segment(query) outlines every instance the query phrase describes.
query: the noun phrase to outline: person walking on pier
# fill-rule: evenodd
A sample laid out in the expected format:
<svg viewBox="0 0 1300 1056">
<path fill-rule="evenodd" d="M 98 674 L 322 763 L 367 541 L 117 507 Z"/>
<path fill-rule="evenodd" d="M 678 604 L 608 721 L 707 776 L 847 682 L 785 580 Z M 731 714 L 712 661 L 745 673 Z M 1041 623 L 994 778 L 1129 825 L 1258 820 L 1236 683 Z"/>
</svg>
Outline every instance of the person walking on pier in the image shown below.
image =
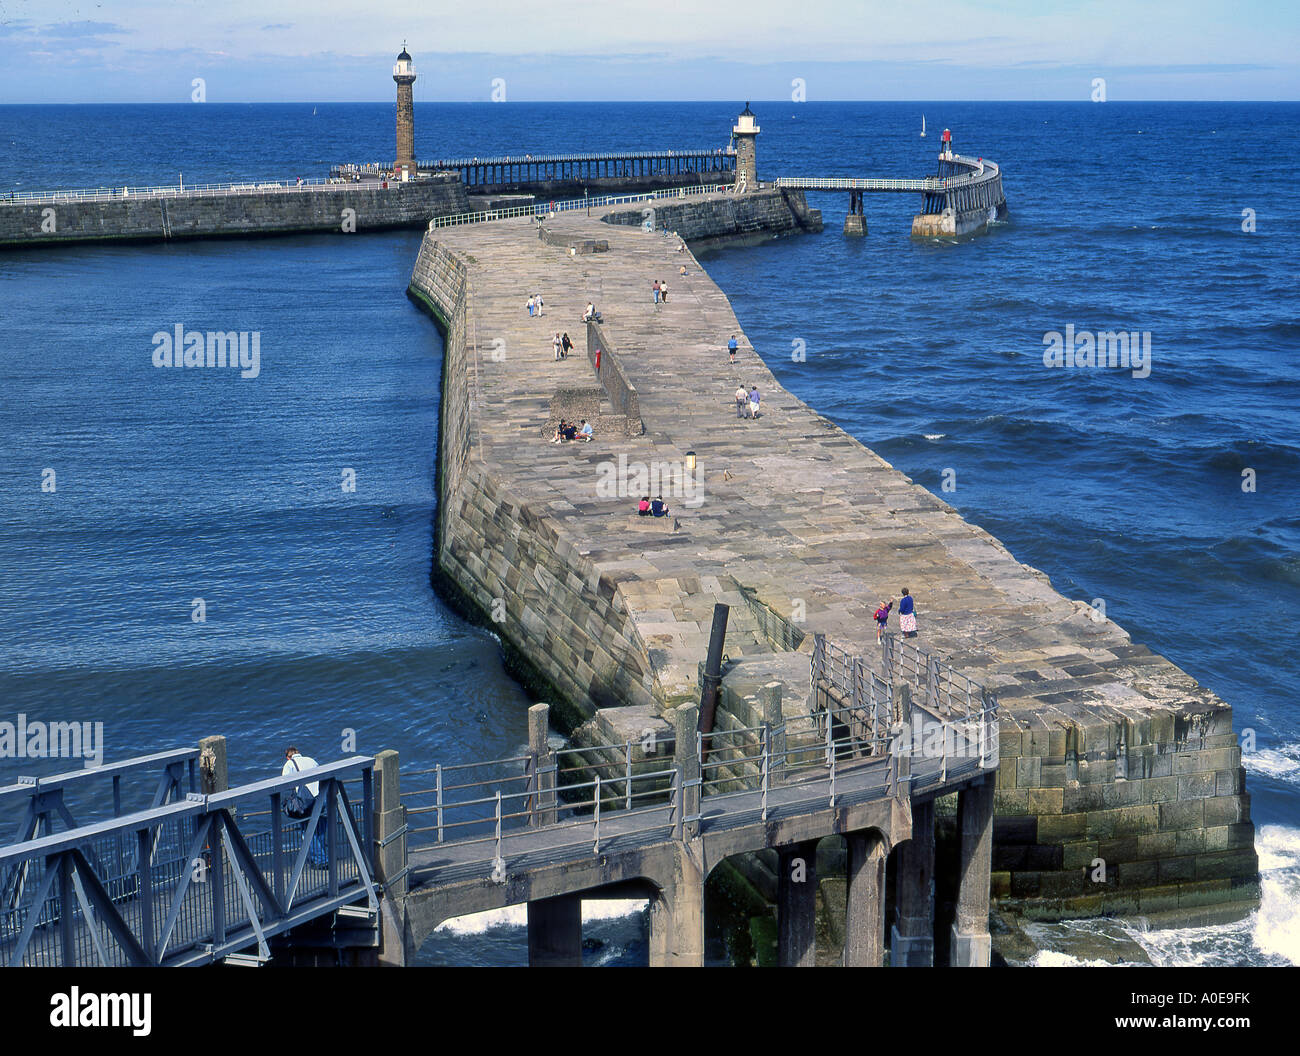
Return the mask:
<svg viewBox="0 0 1300 1056">
<path fill-rule="evenodd" d="M 733 334 L 730 338 L 728 344 L 728 350 L 730 358 L 730 362 L 734 364 L 738 346 L 737 337 Z"/>
<path fill-rule="evenodd" d="M 664 281 L 659 281 L 659 293 L 662 303 L 668 303 L 668 284 Z"/>
<path fill-rule="evenodd" d="M 656 280 L 652 286 L 653 300 L 656 305 L 660 303 L 661 292 L 659 280 Z"/>
<path fill-rule="evenodd" d="M 748 390 L 741 384 L 735 392 L 734 397 L 736 405 L 737 417 L 742 419 L 746 417 L 749 405 Z"/>
<path fill-rule="evenodd" d="M 569 353 L 574 347 L 566 331 L 561 335 L 562 351 L 562 357 L 566 358 Z"/>
<path fill-rule="evenodd" d="M 541 295 L 535 295 L 536 316 L 541 317 L 543 314 L 543 309 L 544 303 Z"/>
<path fill-rule="evenodd" d="M 892 599 L 887 602 L 880 602 L 873 615 L 877 623 L 877 642 L 879 644 L 886 628 L 889 615 L 894 603 Z"/>
<path fill-rule="evenodd" d="M 917 636 L 917 622 L 914 610 L 914 600 L 911 596 L 908 588 L 903 588 L 901 597 L 899 601 L 899 625 L 904 637 L 912 638 Z"/>
<path fill-rule="evenodd" d="M 535 299 L 531 294 L 526 303 L 527 312 L 530 317 L 533 317 L 535 313 Z"/>
<path fill-rule="evenodd" d="M 557 362 L 562 358 L 563 344 L 561 336 L 559 332 L 555 332 L 553 339 L 554 358 Z"/>
<path fill-rule="evenodd" d="M 760 404 L 761 397 L 756 384 L 751 390 L 749 394 L 750 412 L 750 417 L 756 420 L 759 416 Z"/>
</svg>

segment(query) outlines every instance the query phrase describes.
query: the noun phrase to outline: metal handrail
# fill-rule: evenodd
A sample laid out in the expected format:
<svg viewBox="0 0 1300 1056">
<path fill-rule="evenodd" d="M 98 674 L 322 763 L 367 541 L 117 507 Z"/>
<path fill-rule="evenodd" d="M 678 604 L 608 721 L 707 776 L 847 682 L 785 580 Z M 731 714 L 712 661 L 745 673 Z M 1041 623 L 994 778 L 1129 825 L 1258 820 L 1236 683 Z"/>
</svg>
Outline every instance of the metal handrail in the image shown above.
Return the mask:
<svg viewBox="0 0 1300 1056">
<path fill-rule="evenodd" d="M 337 187 L 356 190 L 357 184 L 333 177 L 304 179 L 299 184 L 295 178 L 287 181 L 277 180 L 247 181 L 185 185 L 132 186 L 88 188 L 26 192 L 14 191 L 0 193 L 0 204 L 27 204 L 39 202 L 58 202 L 142 199 L 172 197 L 217 197 L 235 194 L 255 194 L 288 193 Z M 389 181 L 389 189 L 399 186 L 399 181 Z"/>
<path fill-rule="evenodd" d="M 723 192 L 730 188 L 730 184 L 699 184 L 701 185 L 624 195 L 609 195 L 596 197 L 563 199 L 548 203 L 536 203 L 432 218 L 427 229 L 431 231 L 439 228 L 525 217 L 540 217 L 558 213 L 645 201 L 688 197 L 694 195 Z"/>
<path fill-rule="evenodd" d="M 451 169 L 467 167 L 502 165 L 539 165 L 588 161 L 715 157 L 735 157 L 734 147 L 719 149 L 646 151 L 628 152 L 561 154 L 554 155 L 479 157 L 417 161 L 417 168 L 434 170 L 440 168 Z"/>
</svg>

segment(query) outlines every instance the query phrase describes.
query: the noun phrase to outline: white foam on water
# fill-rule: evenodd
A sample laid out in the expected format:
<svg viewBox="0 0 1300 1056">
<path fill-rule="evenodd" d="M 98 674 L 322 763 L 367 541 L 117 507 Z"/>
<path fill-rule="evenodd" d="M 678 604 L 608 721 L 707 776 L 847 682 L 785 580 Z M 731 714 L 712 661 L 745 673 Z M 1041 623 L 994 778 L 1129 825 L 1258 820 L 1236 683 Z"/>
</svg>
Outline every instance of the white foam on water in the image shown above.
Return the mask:
<svg viewBox="0 0 1300 1056">
<path fill-rule="evenodd" d="M 1110 967 L 1110 963 L 1104 960 L 1079 958 L 1060 951 L 1044 949 L 1037 952 L 1026 962 L 1026 966 L 1033 967 Z"/>
<path fill-rule="evenodd" d="M 435 929 L 435 934 L 470 935 L 483 934 L 500 929 L 527 928 L 527 909 L 525 904 L 463 916 L 445 921 Z M 649 903 L 643 899 L 594 899 L 582 901 L 582 918 L 584 924 L 594 921 L 628 918 L 644 911 Z"/>
<path fill-rule="evenodd" d="M 1285 959 L 1293 965 L 1300 965 L 1300 829 L 1279 825 L 1264 825 L 1256 833 L 1256 849 L 1259 854 L 1261 875 L 1261 905 L 1255 917 L 1254 943 L 1262 952 Z"/>
<path fill-rule="evenodd" d="M 1300 744 L 1287 744 L 1278 749 L 1258 749 L 1253 752 L 1242 754 L 1242 764 L 1249 772 L 1300 785 Z"/>
<path fill-rule="evenodd" d="M 1141 946 L 1156 966 L 1221 966 L 1251 964 L 1300 965 L 1300 829 L 1279 825 L 1264 825 L 1256 832 L 1256 849 L 1260 859 L 1260 907 L 1240 922 L 1197 928 L 1148 929 L 1144 921 L 1124 922 L 1125 932 Z"/>
<path fill-rule="evenodd" d="M 923 434 L 925 439 L 931 441 L 936 441 L 945 437 L 948 434 L 940 433 L 934 434 Z"/>
</svg>

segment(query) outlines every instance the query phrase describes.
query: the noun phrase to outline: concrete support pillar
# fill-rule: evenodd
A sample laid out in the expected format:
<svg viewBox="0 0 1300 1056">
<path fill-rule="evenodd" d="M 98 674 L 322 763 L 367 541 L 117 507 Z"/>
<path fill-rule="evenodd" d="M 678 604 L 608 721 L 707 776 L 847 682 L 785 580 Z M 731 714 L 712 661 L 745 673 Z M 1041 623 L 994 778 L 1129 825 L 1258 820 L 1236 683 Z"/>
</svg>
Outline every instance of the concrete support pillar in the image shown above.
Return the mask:
<svg viewBox="0 0 1300 1056">
<path fill-rule="evenodd" d="M 225 736 L 218 735 L 201 738 L 198 744 L 200 750 L 199 763 L 199 772 L 200 792 L 208 795 L 229 790 L 227 751 Z"/>
<path fill-rule="evenodd" d="M 816 861 L 817 841 L 811 840 L 778 848 L 777 904 L 778 924 L 778 965 L 784 967 L 815 967 L 815 922 L 817 883 Z"/>
<path fill-rule="evenodd" d="M 580 967 L 582 963 L 581 900 L 579 895 L 572 894 L 533 901 L 527 904 L 529 967 Z"/>
<path fill-rule="evenodd" d="M 886 851 L 883 837 L 873 829 L 863 832 L 847 834 L 848 856 L 848 884 L 843 963 L 845 967 L 877 967 L 882 965 L 884 949 L 885 889 L 885 865 Z"/>
<path fill-rule="evenodd" d="M 686 846 L 678 845 L 673 874 L 651 900 L 649 910 L 649 963 L 651 967 L 701 967 L 704 961 L 704 874 Z"/>
<path fill-rule="evenodd" d="M 854 214 L 850 213 L 845 217 L 843 234 L 846 236 L 853 237 L 861 237 L 867 235 L 867 227 L 865 216 L 861 214 Z"/>
<path fill-rule="evenodd" d="M 950 962 L 952 966 L 990 966 L 991 938 L 988 930 L 994 782 L 991 775 L 960 791 L 958 797 L 958 826 L 960 837 L 959 885 L 955 919 L 952 927 Z"/>
<path fill-rule="evenodd" d="M 891 965 L 902 967 L 928 967 L 934 964 L 934 803 L 930 801 L 912 804 L 912 839 L 899 846 L 896 879 L 898 916 L 892 932 Z"/>
</svg>

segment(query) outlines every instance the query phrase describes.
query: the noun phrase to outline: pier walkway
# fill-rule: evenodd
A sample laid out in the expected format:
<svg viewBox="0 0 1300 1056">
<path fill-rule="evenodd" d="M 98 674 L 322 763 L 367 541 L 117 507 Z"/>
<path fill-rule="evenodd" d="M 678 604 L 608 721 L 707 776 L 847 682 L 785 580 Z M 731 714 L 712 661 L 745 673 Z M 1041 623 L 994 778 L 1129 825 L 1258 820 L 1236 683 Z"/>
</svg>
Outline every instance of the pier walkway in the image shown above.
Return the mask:
<svg viewBox="0 0 1300 1056">
<path fill-rule="evenodd" d="M 995 892 L 1008 903 L 1045 916 L 1190 910 L 1211 903 L 1247 903 L 1258 894 L 1252 824 L 1229 706 L 1173 664 L 1140 644 L 1084 601 L 1062 597 L 1042 572 L 1022 564 L 997 540 L 790 393 L 752 348 L 723 293 L 679 240 L 633 226 L 645 211 L 611 209 L 610 223 L 567 212 L 538 225 L 527 219 L 428 232 L 411 284 L 447 327 L 438 557 L 441 573 L 483 611 L 499 613 L 492 626 L 586 718 L 592 739 L 621 740 L 697 701 L 714 604 L 731 606 L 723 711 L 749 727 L 756 688 L 774 680 L 791 716 L 807 706 L 798 671 L 817 631 L 850 644 L 874 641 L 876 603 L 909 588 L 916 601 L 924 647 L 999 696 L 1001 728 Z M 548 443 L 558 416 L 599 420 L 592 443 Z M 703 196 L 688 207 L 699 217 L 726 217 L 750 194 Z M 637 499 L 661 489 L 673 515 L 664 519 L 638 518 Z M 736 387 L 761 391 L 758 419 L 737 417 Z M 554 332 L 569 332 L 579 351 L 557 363 L 551 349 Z M 1082 868 L 1100 856 L 1108 863 L 1105 881 L 1094 884 Z M 537 292 L 546 300 L 545 317 L 530 318 L 523 302 Z M 580 316 L 589 301 L 603 313 L 600 326 L 584 328 Z M 668 303 L 654 303 L 653 281 L 667 280 Z M 690 467 L 695 490 L 671 489 Z M 733 333 L 740 347 L 733 365 L 725 347 Z"/>
</svg>

